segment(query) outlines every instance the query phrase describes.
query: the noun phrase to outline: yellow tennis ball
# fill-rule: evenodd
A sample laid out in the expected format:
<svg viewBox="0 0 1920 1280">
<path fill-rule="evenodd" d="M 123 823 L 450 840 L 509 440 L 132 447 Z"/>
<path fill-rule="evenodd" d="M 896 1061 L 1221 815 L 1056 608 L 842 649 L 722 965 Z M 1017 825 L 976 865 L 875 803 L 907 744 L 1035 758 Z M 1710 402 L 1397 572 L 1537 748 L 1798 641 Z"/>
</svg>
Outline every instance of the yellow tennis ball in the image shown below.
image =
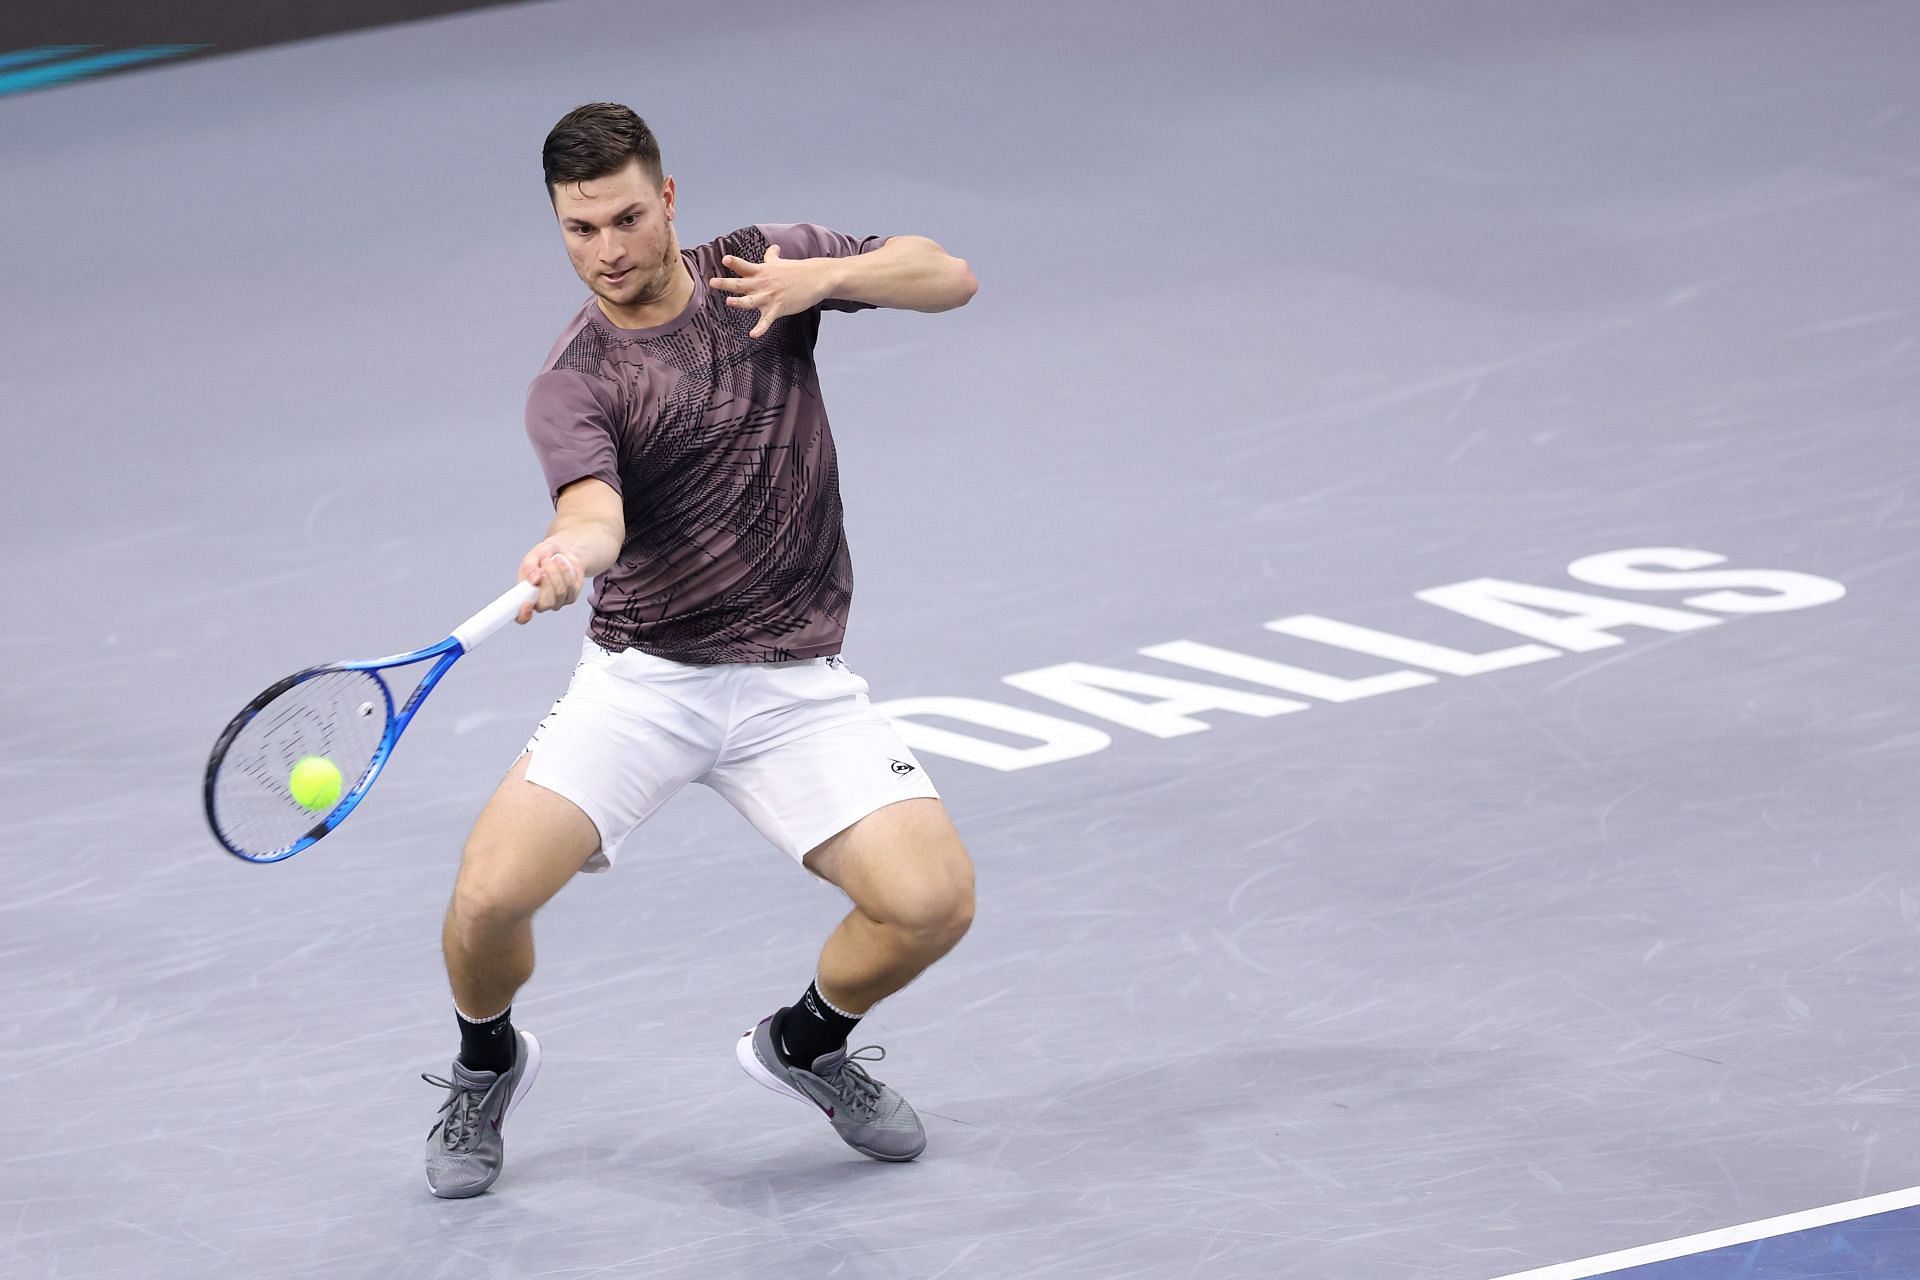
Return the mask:
<svg viewBox="0 0 1920 1280">
<path fill-rule="evenodd" d="M 328 758 L 317 756 L 305 756 L 297 762 L 290 773 L 288 785 L 293 798 L 304 807 L 315 812 L 330 810 L 339 800 L 342 790 L 342 775 L 337 766 Z"/>
</svg>

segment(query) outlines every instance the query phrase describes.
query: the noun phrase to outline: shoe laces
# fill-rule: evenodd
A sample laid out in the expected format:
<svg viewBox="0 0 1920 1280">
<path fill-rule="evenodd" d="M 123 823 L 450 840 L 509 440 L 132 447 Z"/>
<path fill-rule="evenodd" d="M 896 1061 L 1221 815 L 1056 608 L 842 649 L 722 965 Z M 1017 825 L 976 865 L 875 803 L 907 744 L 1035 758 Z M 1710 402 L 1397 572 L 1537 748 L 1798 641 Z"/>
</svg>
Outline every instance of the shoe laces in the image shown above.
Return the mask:
<svg viewBox="0 0 1920 1280">
<path fill-rule="evenodd" d="M 854 1109 L 869 1118 L 876 1114 L 883 1086 L 874 1080 L 862 1063 L 883 1061 L 885 1057 L 884 1047 L 873 1045 L 864 1047 L 849 1054 L 830 1078 L 835 1088 Z"/>
<path fill-rule="evenodd" d="M 469 1087 L 429 1073 L 422 1073 L 422 1079 L 432 1085 L 449 1091 L 446 1101 L 441 1106 L 442 1120 L 436 1123 L 444 1147 L 449 1150 L 458 1151 L 470 1145 L 478 1130 L 479 1111 L 487 1091 L 486 1087 Z"/>
</svg>

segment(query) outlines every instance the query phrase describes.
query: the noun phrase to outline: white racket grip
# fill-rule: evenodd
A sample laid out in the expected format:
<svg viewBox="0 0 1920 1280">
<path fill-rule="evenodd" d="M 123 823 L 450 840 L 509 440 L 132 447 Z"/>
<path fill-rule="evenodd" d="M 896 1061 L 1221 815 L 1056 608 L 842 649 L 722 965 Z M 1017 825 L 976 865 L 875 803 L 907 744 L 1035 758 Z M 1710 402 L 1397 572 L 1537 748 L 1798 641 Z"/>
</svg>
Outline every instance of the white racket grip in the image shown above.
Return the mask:
<svg viewBox="0 0 1920 1280">
<path fill-rule="evenodd" d="M 469 651 L 516 616 L 520 608 L 537 597 L 539 589 L 531 583 L 520 582 L 454 629 L 450 635 L 460 644 L 463 651 Z"/>
</svg>

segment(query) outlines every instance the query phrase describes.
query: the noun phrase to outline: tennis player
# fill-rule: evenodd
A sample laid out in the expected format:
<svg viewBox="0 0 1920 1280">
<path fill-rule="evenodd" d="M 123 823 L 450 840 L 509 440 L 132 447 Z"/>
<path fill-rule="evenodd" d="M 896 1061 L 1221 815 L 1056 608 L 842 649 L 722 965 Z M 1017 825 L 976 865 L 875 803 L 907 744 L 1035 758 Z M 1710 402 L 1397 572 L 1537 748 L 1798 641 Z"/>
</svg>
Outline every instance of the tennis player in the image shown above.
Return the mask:
<svg viewBox="0 0 1920 1280">
<path fill-rule="evenodd" d="M 442 937 L 462 1044 L 449 1079 L 426 1078 L 448 1092 L 425 1149 L 431 1191 L 451 1199 L 483 1193 L 502 1171 L 502 1124 L 534 1083 L 541 1053 L 534 1036 L 513 1026 L 511 1003 L 535 966 L 531 918 L 575 873 L 609 868 L 624 842 L 682 787 L 696 781 L 717 790 L 777 848 L 848 895 L 852 907 L 822 948 L 813 982 L 739 1040 L 738 1060 L 757 1082 L 816 1107 L 849 1146 L 877 1160 L 910 1161 L 925 1148 L 925 1131 L 910 1104 L 864 1066 L 883 1051 L 848 1052 L 848 1035 L 864 1014 L 948 952 L 968 929 L 974 908 L 972 863 L 930 779 L 839 654 L 853 586 L 832 441 L 811 355 L 823 312 L 888 307 L 937 313 L 964 305 L 976 290 L 970 267 L 921 236 L 855 238 L 809 223 L 748 225 L 689 250 L 676 237 L 676 190 L 650 128 L 626 106 L 596 103 L 569 112 L 543 146 L 544 177 L 571 265 L 593 294 L 564 330 L 529 389 L 525 423 L 557 512 L 518 570 L 540 593 L 517 620 L 568 606 L 595 580 L 587 639 L 571 683 L 485 806 L 466 844 Z"/>
</svg>

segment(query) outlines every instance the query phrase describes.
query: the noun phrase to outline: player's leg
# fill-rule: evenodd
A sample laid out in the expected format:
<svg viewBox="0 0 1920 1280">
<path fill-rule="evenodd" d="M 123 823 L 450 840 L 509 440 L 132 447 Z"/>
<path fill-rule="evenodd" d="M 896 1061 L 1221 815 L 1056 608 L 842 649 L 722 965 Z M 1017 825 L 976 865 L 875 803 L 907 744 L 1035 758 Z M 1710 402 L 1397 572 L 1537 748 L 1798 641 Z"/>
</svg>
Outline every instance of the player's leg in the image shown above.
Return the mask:
<svg viewBox="0 0 1920 1280">
<path fill-rule="evenodd" d="M 443 952 L 456 1008 L 472 1027 L 501 1017 L 534 968 L 532 916 L 576 874 L 599 847 L 600 836 L 592 821 L 573 801 L 525 779 L 530 756 L 520 756 L 487 802 L 467 841 L 442 932 Z M 475 1069 L 498 1070 L 511 1063 L 510 1039 L 503 1057 L 487 1042 L 506 1036 L 471 1037 L 463 1030 L 462 1062 Z"/>
<path fill-rule="evenodd" d="M 973 864 L 942 802 L 935 798 L 915 798 L 894 803 L 875 811 L 807 853 L 803 865 L 847 894 L 853 907 L 824 945 L 818 964 L 817 990 L 843 1017 L 859 1018 L 879 1001 L 901 989 L 954 947 L 970 928 L 974 908 Z"/>
<path fill-rule="evenodd" d="M 848 1145 L 880 1160 L 911 1160 L 925 1147 L 925 1131 L 905 1098 L 867 1073 L 868 1049 L 849 1055 L 845 1036 L 875 1002 L 898 990 L 950 949 L 968 929 L 973 913 L 972 864 L 934 788 L 891 724 L 871 709 L 863 682 L 836 659 L 742 677 L 741 706 L 750 712 L 735 723 L 729 749 L 707 780 L 775 845 L 847 893 L 854 907 L 825 944 L 816 980 L 791 1007 L 779 1010 L 743 1036 L 736 1052 L 747 1073 L 768 1088 L 817 1106 Z"/>
<path fill-rule="evenodd" d="M 438 1196 L 478 1195 L 498 1176 L 503 1150 L 499 1126 L 532 1082 L 540 1060 L 535 1038 L 512 1027 L 511 1002 L 534 968 L 532 917 L 576 872 L 606 868 L 627 836 L 714 761 L 723 719 L 710 713 L 700 672 L 627 651 L 615 654 L 588 643 L 570 685 L 485 807 L 467 843 L 443 930 L 443 946 L 461 1034 L 461 1050 L 448 1079 L 435 1081 L 449 1091 L 427 1149 L 429 1184 Z"/>
<path fill-rule="evenodd" d="M 847 1036 L 875 1003 L 905 986 L 953 947 L 967 931 L 973 916 L 973 876 L 970 860 L 940 800 L 924 796 L 887 804 L 816 847 L 805 860 L 807 867 L 844 890 L 855 904 L 822 949 L 815 980 L 799 1000 L 765 1019 L 741 1039 L 737 1055 L 748 1074 L 769 1088 L 815 1104 L 847 1144 L 873 1158 L 892 1161 L 914 1160 L 926 1147 L 925 1129 L 912 1107 L 897 1090 L 873 1077 L 864 1064 L 884 1056 L 879 1048 L 849 1053 Z"/>
<path fill-rule="evenodd" d="M 598 830 L 582 810 L 559 794 L 525 780 L 530 757 L 522 755 L 496 789 L 469 835 L 441 935 L 463 1043 L 448 1078 L 426 1077 L 448 1093 L 426 1144 L 426 1169 L 430 1191 L 443 1198 L 465 1198 L 483 1193 L 498 1177 L 505 1157 L 501 1127 L 536 1078 L 540 1052 L 537 1039 L 511 1025 L 511 1001 L 533 970 L 532 918 L 601 846 Z"/>
</svg>

